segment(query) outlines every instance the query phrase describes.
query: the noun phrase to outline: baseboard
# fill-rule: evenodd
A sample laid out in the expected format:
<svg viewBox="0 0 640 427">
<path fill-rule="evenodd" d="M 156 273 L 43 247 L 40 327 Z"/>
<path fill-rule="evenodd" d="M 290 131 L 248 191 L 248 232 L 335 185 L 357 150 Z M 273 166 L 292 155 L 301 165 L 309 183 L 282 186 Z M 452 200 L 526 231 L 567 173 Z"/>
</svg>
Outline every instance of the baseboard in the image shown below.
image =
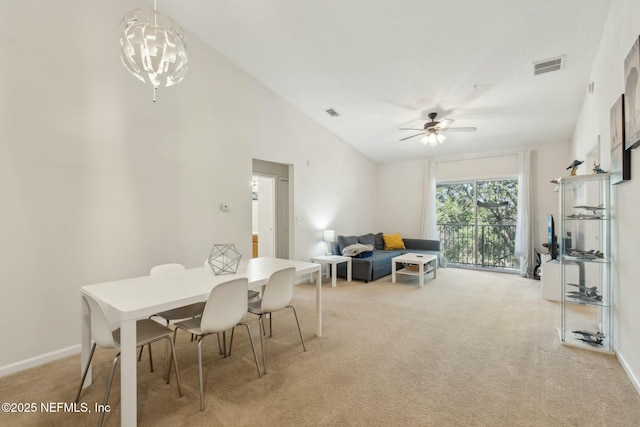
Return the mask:
<svg viewBox="0 0 640 427">
<path fill-rule="evenodd" d="M 316 277 L 316 273 L 309 273 L 311 274 L 301 276 L 296 278 L 294 282 L 295 286 L 303 284 L 314 284 L 315 282 Z"/>
<path fill-rule="evenodd" d="M 58 350 L 48 353 L 0 367 L 0 377 L 4 377 L 12 374 L 48 363 L 69 356 L 80 353 L 81 349 L 80 344 Z"/>
<path fill-rule="evenodd" d="M 640 396 L 640 383 L 639 378 L 635 376 L 633 372 L 627 363 L 623 355 L 616 349 L 616 356 L 620 363 L 630 380 L 637 392 Z"/>
</svg>

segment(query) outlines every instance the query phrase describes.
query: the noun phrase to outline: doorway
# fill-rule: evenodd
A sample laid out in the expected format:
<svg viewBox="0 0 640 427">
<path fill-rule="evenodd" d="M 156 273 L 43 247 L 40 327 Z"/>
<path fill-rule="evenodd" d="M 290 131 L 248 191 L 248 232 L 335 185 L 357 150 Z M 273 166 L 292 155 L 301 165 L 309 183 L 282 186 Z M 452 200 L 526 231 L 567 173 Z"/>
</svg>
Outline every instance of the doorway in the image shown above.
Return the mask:
<svg viewBox="0 0 640 427">
<path fill-rule="evenodd" d="M 270 176 L 252 175 L 252 257 L 275 257 L 275 231 L 276 227 L 275 220 L 276 215 L 275 206 L 275 177 Z"/>
<path fill-rule="evenodd" d="M 290 255 L 291 237 L 289 232 L 290 228 L 290 210 L 293 205 L 291 199 L 292 191 L 290 191 L 290 173 L 291 165 L 270 162 L 254 159 L 252 174 L 252 257 L 273 257 L 289 259 Z"/>
</svg>

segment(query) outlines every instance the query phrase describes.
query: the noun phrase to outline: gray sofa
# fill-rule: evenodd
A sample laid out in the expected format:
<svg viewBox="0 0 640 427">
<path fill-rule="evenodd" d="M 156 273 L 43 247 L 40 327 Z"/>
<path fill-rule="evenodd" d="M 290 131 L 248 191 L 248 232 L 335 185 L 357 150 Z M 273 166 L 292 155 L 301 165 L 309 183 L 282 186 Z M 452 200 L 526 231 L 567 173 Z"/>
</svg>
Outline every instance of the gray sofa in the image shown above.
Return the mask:
<svg viewBox="0 0 640 427">
<path fill-rule="evenodd" d="M 338 242 L 331 243 L 331 253 L 335 255 L 342 255 L 342 249 L 350 244 L 355 242 L 365 244 L 371 244 L 374 248 L 371 255 L 362 258 L 356 257 L 352 257 L 352 279 L 357 280 L 361 280 L 367 283 L 391 274 L 392 263 L 390 259 L 405 253 L 415 253 L 432 254 L 438 257 L 438 265 L 440 265 L 440 241 L 434 240 L 402 238 L 406 249 L 396 250 L 384 250 L 384 242 L 382 237 L 382 233 L 373 234 L 373 232 L 368 234 L 359 236 L 338 236 Z M 337 271 L 338 277 L 346 278 L 346 263 L 340 263 Z"/>
</svg>

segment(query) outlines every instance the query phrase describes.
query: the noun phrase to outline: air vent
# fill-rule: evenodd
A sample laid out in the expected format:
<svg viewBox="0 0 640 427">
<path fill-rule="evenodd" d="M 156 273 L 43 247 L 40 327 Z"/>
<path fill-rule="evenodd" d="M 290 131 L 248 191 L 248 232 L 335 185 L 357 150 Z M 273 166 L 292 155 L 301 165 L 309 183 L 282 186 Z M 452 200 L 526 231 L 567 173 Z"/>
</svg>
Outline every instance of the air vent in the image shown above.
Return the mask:
<svg viewBox="0 0 640 427">
<path fill-rule="evenodd" d="M 325 110 L 330 116 L 335 117 L 339 116 L 340 114 L 332 108 L 328 108 L 330 109 Z"/>
<path fill-rule="evenodd" d="M 555 71 L 562 69 L 564 58 L 564 56 L 545 60 L 534 63 L 534 75 L 537 75 L 550 72 Z"/>
</svg>

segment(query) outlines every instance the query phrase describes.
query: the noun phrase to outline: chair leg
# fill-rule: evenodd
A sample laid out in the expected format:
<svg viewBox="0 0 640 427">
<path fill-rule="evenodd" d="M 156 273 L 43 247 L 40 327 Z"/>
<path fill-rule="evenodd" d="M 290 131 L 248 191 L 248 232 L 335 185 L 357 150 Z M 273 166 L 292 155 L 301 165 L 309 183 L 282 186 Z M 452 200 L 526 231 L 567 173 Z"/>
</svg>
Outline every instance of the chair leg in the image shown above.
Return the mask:
<svg viewBox="0 0 640 427">
<path fill-rule="evenodd" d="M 265 375 L 267 374 L 266 357 L 265 351 L 264 336 L 264 328 L 263 315 L 261 314 L 259 318 L 260 334 L 260 338 L 262 354 L 263 364 L 263 374 Z"/>
<path fill-rule="evenodd" d="M 74 403 L 78 403 L 88 371 L 89 367 L 90 367 L 93 355 L 96 348 L 96 345 L 97 344 L 93 343 L 89 358 L 86 366 L 84 370 L 80 384 L 80 386 Z"/>
<path fill-rule="evenodd" d="M 263 331 L 265 336 L 266 336 L 266 328 L 265 330 L 264 325 L 262 325 L 263 327 L 259 329 L 262 331 Z M 263 321 L 262 315 L 259 315 L 259 322 L 262 323 Z"/>
<path fill-rule="evenodd" d="M 234 336 L 235 327 L 233 327 L 231 331 L 231 336 L 229 346 L 229 350 L 227 356 L 230 356 L 231 354 L 232 345 Z"/>
<path fill-rule="evenodd" d="M 222 355 L 223 353 L 223 351 L 220 339 L 220 335 L 221 334 L 217 333 L 216 332 L 217 338 L 219 349 L 219 354 Z"/>
<path fill-rule="evenodd" d="M 165 341 L 164 349 L 165 347 L 164 356 L 164 363 L 163 370 L 170 372 L 170 366 L 168 369 L 167 367 L 170 358 L 169 344 Z M 166 321 L 166 327 L 169 328 L 170 326 L 170 322 L 167 318 Z M 151 342 L 149 345 L 149 351 L 151 348 Z M 167 383 L 169 379 L 169 378 L 168 374 L 167 377 Z"/>
<path fill-rule="evenodd" d="M 299 332 L 299 333 L 303 347 L 303 349 L 306 353 L 306 349 L 303 337 L 301 330 L 300 324 L 298 318 L 297 313 L 294 306 L 290 305 L 287 306 L 287 307 L 292 309 L 294 314 L 297 325 Z"/>
<path fill-rule="evenodd" d="M 138 358 L 138 362 L 141 361 L 142 356 L 143 352 L 144 346 L 141 346 L 140 349 Z"/>
<path fill-rule="evenodd" d="M 153 372 L 154 372 L 153 363 L 152 353 L 151 348 L 151 344 L 148 344 L 149 354 L 150 371 Z"/>
<path fill-rule="evenodd" d="M 239 325 L 244 325 L 247 329 L 254 358 L 258 372 L 259 378 L 261 377 L 261 373 L 254 344 L 253 337 L 251 330 L 248 324 L 244 323 L 239 323 Z M 232 335 L 233 337 L 233 333 L 232 331 Z"/>
<path fill-rule="evenodd" d="M 120 357 L 120 353 L 118 353 L 114 359 L 107 388 L 104 399 L 103 403 L 103 407 L 106 407 L 108 400 L 108 399 L 112 385 L 114 375 L 117 364 L 118 361 Z M 103 421 L 104 419 L 105 411 L 101 411 L 100 417 L 99 421 L 98 426 L 102 426 Z"/>
<path fill-rule="evenodd" d="M 199 380 L 200 402 L 200 410 L 204 412 L 204 397 L 203 384 L 202 351 L 202 341 L 204 337 L 203 335 L 198 341 L 198 364 Z"/>
<path fill-rule="evenodd" d="M 269 324 L 270 332 L 269 336 L 272 337 L 272 330 L 273 332 L 272 323 L 273 313 L 269 313 Z"/>
<path fill-rule="evenodd" d="M 166 361 L 165 364 L 165 374 L 167 381 L 167 385 L 170 381 L 171 367 L 172 364 L 175 359 L 175 353 L 170 356 L 171 358 L 168 363 Z M 177 334 L 178 328 L 174 329 L 173 337 L 174 349 L 175 347 L 175 342 L 177 342 Z"/>
<path fill-rule="evenodd" d="M 169 342 L 171 347 L 171 358 L 173 361 L 173 363 L 176 373 L 177 382 L 178 386 L 179 396 L 182 397 L 181 385 L 181 381 L 180 377 L 177 363 L 177 359 L 175 351 L 175 343 L 173 339 L 169 336 L 165 338 L 170 341 Z M 171 368 L 171 364 L 168 364 L 167 384 L 169 384 L 169 376 Z"/>
<path fill-rule="evenodd" d="M 223 358 L 226 358 L 227 356 L 226 343 L 226 331 L 223 331 L 222 334 L 222 340 L 223 354 Z"/>
</svg>

